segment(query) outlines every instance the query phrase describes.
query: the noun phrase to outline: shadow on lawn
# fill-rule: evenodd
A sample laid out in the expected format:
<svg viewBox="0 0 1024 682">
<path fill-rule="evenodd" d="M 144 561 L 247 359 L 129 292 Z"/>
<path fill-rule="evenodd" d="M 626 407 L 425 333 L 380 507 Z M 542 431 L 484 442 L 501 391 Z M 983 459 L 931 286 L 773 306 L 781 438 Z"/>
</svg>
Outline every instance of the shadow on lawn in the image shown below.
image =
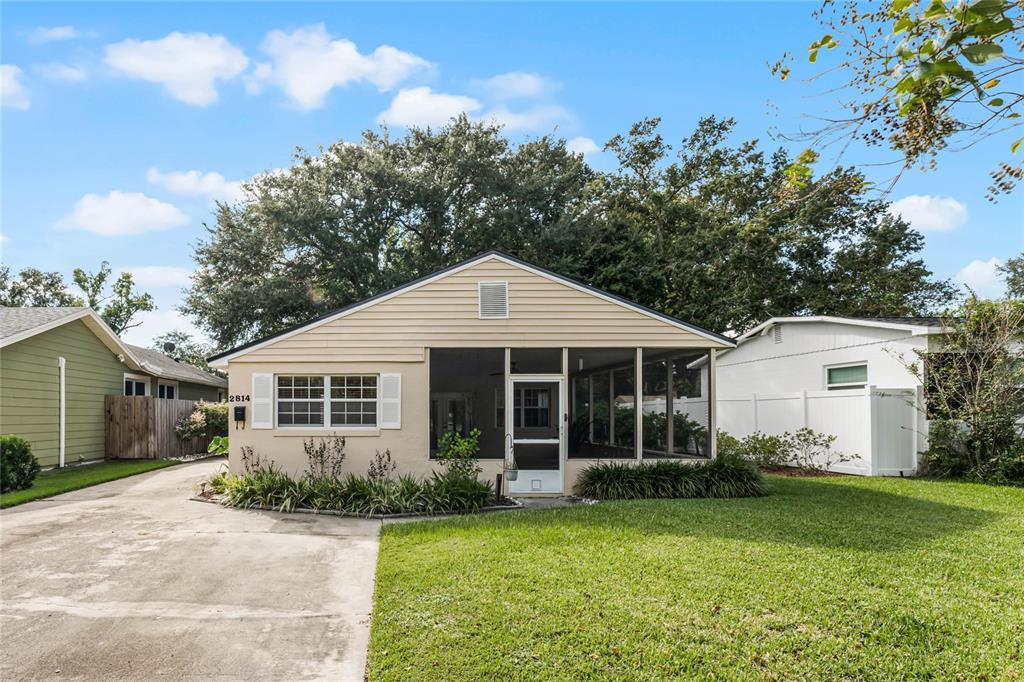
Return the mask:
<svg viewBox="0 0 1024 682">
<path fill-rule="evenodd" d="M 997 513 L 842 483 L 803 480 L 773 482 L 774 494 L 761 498 L 705 500 L 655 500 L 601 503 L 592 507 L 536 512 L 531 521 L 545 525 L 591 525 L 650 534 L 698 536 L 784 543 L 799 546 L 822 547 L 885 552 L 902 550 L 929 543 L 942 536 L 953 536 L 978 528 L 999 518 Z"/>
</svg>

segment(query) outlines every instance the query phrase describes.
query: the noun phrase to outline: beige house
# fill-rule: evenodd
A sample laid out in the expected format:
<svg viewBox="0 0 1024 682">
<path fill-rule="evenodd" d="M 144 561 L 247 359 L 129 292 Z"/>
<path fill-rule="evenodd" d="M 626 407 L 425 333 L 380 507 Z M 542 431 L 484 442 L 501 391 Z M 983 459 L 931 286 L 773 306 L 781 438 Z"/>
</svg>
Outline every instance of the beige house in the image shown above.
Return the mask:
<svg viewBox="0 0 1024 682">
<path fill-rule="evenodd" d="M 580 469 L 597 461 L 712 457 L 715 451 L 714 366 L 716 350 L 735 347 L 730 339 L 495 251 L 490 252 L 286 331 L 209 358 L 211 365 L 229 372 L 229 402 L 244 409 L 244 419 L 231 427 L 231 466 L 237 470 L 244 445 L 297 475 L 306 468 L 303 440 L 331 435 L 346 437 L 346 469 L 363 474 L 376 451 L 390 450 L 400 472 L 424 474 L 433 470 L 438 439 L 445 433 L 480 431 L 480 455 L 485 477 L 514 467 L 518 473 L 508 490 L 519 495 L 569 493 Z M 693 363 L 706 356 L 713 370 L 704 375 Z"/>
</svg>

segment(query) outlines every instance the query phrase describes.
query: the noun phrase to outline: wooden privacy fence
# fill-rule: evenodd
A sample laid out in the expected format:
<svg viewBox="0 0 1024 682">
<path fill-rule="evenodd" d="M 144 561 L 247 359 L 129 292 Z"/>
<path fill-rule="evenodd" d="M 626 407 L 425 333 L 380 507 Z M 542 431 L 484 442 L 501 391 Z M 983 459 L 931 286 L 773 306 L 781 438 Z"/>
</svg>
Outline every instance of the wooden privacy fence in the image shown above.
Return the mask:
<svg viewBox="0 0 1024 682">
<path fill-rule="evenodd" d="M 182 441 L 175 435 L 175 426 L 180 418 L 191 413 L 198 401 L 159 398 L 151 396 L 125 396 L 107 395 L 105 399 L 105 455 L 109 458 L 127 458 L 150 459 L 182 456 L 206 452 L 210 439 L 205 437 L 198 437 Z"/>
</svg>

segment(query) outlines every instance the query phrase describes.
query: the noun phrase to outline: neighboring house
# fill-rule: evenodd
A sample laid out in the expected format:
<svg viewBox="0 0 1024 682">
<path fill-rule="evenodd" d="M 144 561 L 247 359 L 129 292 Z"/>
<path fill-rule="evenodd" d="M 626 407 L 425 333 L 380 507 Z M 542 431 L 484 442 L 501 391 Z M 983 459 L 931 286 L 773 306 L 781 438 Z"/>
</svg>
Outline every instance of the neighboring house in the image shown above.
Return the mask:
<svg viewBox="0 0 1024 682">
<path fill-rule="evenodd" d="M 923 386 L 907 365 L 918 360 L 915 351 L 928 351 L 943 329 L 939 319 L 928 317 L 884 318 L 814 317 L 774 317 L 738 337 L 736 349 L 721 353 L 717 367 L 719 428 L 737 437 L 757 431 L 768 433 L 792 432 L 805 426 L 838 437 L 833 449 L 859 455 L 860 459 L 833 467 L 835 471 L 871 475 L 910 475 L 917 470 L 917 453 L 924 449 L 928 425 L 923 413 Z"/>
<path fill-rule="evenodd" d="M 240 468 L 240 447 L 247 447 L 291 472 L 300 473 L 307 467 L 304 440 L 333 434 L 346 437 L 346 470 L 364 473 L 375 453 L 389 451 L 400 472 L 423 474 L 435 469 L 437 444 L 445 433 L 480 431 L 480 456 L 485 476 L 492 477 L 513 460 L 520 471 L 510 486 L 511 493 L 567 493 L 582 467 L 602 459 L 707 458 L 714 454 L 714 381 L 704 386 L 691 364 L 733 346 L 732 340 L 498 252 L 490 252 L 296 327 L 209 358 L 211 366 L 229 371 L 229 400 L 245 409 L 245 419 L 231 431 L 231 466 Z M 638 388 L 644 410 L 636 411 Z"/>
<path fill-rule="evenodd" d="M 126 376 L 124 395 L 149 395 L 167 399 L 202 400 L 218 402 L 224 400 L 227 389 L 227 380 L 197 367 L 176 360 L 158 351 L 129 344 L 125 344 L 140 362 L 147 377 L 134 377 Z"/>
<path fill-rule="evenodd" d="M 63 308 L 0 308 L 0 433 L 18 435 L 30 441 L 42 467 L 55 466 L 104 458 L 104 395 L 147 395 L 214 400 L 226 390 L 227 380 L 175 361 L 159 353 L 123 343 L 91 308 L 67 307 Z"/>
</svg>

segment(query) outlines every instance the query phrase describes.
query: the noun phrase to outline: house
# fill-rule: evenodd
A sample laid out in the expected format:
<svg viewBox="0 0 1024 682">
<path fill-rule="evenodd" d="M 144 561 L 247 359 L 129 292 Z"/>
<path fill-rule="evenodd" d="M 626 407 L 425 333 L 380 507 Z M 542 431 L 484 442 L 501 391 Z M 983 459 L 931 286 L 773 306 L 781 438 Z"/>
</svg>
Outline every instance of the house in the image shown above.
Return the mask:
<svg viewBox="0 0 1024 682">
<path fill-rule="evenodd" d="M 923 411 L 924 399 L 922 382 L 907 367 L 918 359 L 916 351 L 928 352 L 944 329 L 938 317 L 858 318 L 815 316 L 771 318 L 738 337 L 736 348 L 720 354 L 717 369 L 719 428 L 739 438 L 757 431 L 774 434 L 806 427 L 838 437 L 833 449 L 860 456 L 856 460 L 831 467 L 836 471 L 867 475 L 911 475 L 917 470 L 917 453 L 924 449 L 928 425 Z"/>
<path fill-rule="evenodd" d="M 508 484 L 513 494 L 567 493 L 582 468 L 596 461 L 712 457 L 715 449 L 714 380 L 703 386 L 691 363 L 706 357 L 713 367 L 717 351 L 735 346 L 728 338 L 498 252 L 490 252 L 274 335 L 210 357 L 210 365 L 229 372 L 229 400 L 244 413 L 231 431 L 231 467 L 240 469 L 240 447 L 247 447 L 296 475 L 306 468 L 303 440 L 334 434 L 346 438 L 346 469 L 363 474 L 375 453 L 389 450 L 400 472 L 423 474 L 435 469 L 438 440 L 447 432 L 466 434 L 478 428 L 483 476 L 492 477 L 514 461 L 519 476 Z"/>
<path fill-rule="evenodd" d="M 56 308 L 0 308 L 0 433 L 18 435 L 30 441 L 37 459 L 45 467 L 104 458 L 104 395 L 142 395 L 173 398 L 219 400 L 227 389 L 226 379 L 178 362 L 160 353 L 123 343 L 92 309 L 83 307 Z"/>
</svg>

